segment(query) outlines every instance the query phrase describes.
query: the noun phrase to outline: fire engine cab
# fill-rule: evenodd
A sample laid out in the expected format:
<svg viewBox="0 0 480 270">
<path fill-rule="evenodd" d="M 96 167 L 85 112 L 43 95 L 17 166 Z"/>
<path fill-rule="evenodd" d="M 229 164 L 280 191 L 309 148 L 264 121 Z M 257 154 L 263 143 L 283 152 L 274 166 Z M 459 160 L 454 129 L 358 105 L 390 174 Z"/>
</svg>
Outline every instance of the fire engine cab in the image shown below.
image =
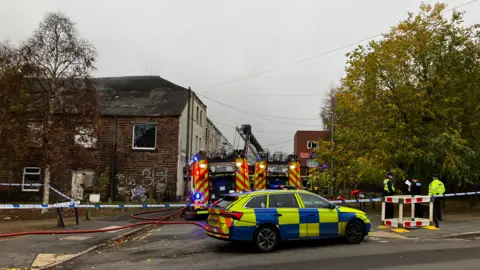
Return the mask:
<svg viewBox="0 0 480 270">
<path fill-rule="evenodd" d="M 250 182 L 248 176 L 248 163 L 243 150 L 236 150 L 228 154 L 224 153 L 210 157 L 208 157 L 205 151 L 201 151 L 194 156 L 190 166 L 191 170 L 191 195 L 190 202 L 194 205 L 186 211 L 186 216 L 188 220 L 196 217 L 196 216 L 208 214 L 208 205 L 230 193 L 237 192 L 241 192 L 250 190 Z"/>
<path fill-rule="evenodd" d="M 302 186 L 300 176 L 300 166 L 299 161 L 296 155 L 289 155 L 285 158 L 283 152 L 274 152 L 272 156 L 268 158 L 268 155 L 262 160 L 257 161 L 255 168 L 255 189 L 300 189 Z"/>
</svg>

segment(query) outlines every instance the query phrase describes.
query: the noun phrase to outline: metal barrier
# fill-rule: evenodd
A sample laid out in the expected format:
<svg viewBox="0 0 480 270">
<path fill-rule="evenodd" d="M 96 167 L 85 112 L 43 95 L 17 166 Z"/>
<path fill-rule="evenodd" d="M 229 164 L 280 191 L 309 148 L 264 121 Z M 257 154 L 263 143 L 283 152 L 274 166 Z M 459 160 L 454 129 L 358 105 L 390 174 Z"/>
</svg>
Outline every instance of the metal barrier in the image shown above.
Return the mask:
<svg viewBox="0 0 480 270">
<path fill-rule="evenodd" d="M 434 197 L 424 196 L 401 195 L 399 196 L 386 196 L 382 201 L 381 221 L 383 226 L 389 227 L 393 227 L 395 232 L 408 232 L 407 228 L 419 227 L 432 226 L 434 222 L 433 219 L 433 207 Z M 415 203 L 429 203 L 429 218 L 420 218 L 415 216 Z M 399 204 L 398 218 L 391 217 L 386 219 L 386 203 Z M 402 207 L 406 204 L 411 204 L 411 218 L 404 218 L 403 212 L 404 208 Z"/>
</svg>

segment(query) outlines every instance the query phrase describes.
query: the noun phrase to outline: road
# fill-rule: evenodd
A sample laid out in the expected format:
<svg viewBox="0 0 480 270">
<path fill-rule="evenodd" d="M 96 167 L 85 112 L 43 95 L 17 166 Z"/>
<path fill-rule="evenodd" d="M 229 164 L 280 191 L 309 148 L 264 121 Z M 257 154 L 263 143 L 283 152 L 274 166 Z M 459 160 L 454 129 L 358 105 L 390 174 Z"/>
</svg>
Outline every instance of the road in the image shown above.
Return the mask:
<svg viewBox="0 0 480 270">
<path fill-rule="evenodd" d="M 480 239 L 454 240 L 435 240 L 395 239 L 371 237 L 360 245 L 350 245 L 344 244 L 340 241 L 323 241 L 293 242 L 282 247 L 279 251 L 269 254 L 257 254 L 247 245 L 236 245 L 225 242 L 207 238 L 202 234 L 201 229 L 186 225 L 188 227 L 174 226 L 165 226 L 151 231 L 143 237 L 132 239 L 123 245 L 106 248 L 86 255 L 63 265 L 62 269 L 82 270 L 91 269 L 157 269 L 180 270 L 211 269 L 230 269 L 235 270 L 260 269 L 264 270 L 277 269 L 317 269 L 321 266 L 333 267 L 337 269 L 432 269 L 477 269 L 480 262 Z"/>
</svg>

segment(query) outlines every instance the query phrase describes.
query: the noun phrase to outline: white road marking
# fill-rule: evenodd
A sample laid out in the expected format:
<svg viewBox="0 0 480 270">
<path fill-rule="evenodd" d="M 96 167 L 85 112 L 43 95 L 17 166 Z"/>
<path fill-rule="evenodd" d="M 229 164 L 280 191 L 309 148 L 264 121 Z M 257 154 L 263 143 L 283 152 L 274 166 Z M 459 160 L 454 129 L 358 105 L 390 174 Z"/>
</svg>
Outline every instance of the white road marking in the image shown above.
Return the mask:
<svg viewBox="0 0 480 270">
<path fill-rule="evenodd" d="M 119 228 L 122 226 L 111 226 L 102 228 L 100 229 L 110 229 Z M 124 229 L 117 230 L 111 231 L 106 232 L 108 233 L 113 233 L 121 231 L 128 229 L 126 228 Z"/>
<path fill-rule="evenodd" d="M 369 236 L 376 238 L 386 238 L 403 239 L 407 239 L 409 238 L 395 233 L 382 231 L 373 231 L 375 232 L 370 232 Z"/>
<path fill-rule="evenodd" d="M 73 236 L 64 237 L 59 239 L 60 240 L 68 240 L 83 241 L 91 238 L 93 237 L 81 236 L 77 236 L 73 235 Z"/>
<path fill-rule="evenodd" d="M 74 256 L 76 254 L 38 254 L 31 266 L 31 267 L 35 268 L 44 267 L 51 264 L 68 259 Z"/>
</svg>

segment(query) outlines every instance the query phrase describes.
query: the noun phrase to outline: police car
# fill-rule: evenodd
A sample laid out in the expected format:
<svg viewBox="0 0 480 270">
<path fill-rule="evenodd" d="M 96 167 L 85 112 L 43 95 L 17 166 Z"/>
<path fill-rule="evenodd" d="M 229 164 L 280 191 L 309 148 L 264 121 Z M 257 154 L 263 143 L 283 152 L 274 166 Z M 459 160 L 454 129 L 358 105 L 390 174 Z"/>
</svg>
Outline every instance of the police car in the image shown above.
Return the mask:
<svg viewBox="0 0 480 270">
<path fill-rule="evenodd" d="M 344 237 L 348 243 L 357 244 L 363 241 L 364 237 L 369 233 L 371 225 L 370 220 L 364 212 L 359 210 L 345 207 L 337 206 L 320 196 L 304 190 L 263 190 L 241 193 L 232 193 L 215 203 L 209 210 L 209 216 L 205 231 L 208 236 L 218 239 L 233 241 L 252 241 L 260 252 L 268 252 L 276 249 L 280 241 L 307 239 L 330 238 Z"/>
</svg>

